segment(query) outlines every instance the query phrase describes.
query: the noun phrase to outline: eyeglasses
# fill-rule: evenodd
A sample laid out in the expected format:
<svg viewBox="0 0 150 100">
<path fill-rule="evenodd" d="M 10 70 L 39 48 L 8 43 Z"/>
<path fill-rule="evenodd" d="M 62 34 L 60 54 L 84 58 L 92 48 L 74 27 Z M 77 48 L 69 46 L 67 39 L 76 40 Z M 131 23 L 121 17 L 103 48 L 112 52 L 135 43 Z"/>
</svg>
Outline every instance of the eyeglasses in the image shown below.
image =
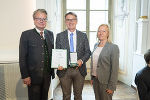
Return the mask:
<svg viewBox="0 0 150 100">
<path fill-rule="evenodd" d="M 72 22 L 78 20 L 76 19 L 66 19 L 67 22 Z"/>
<path fill-rule="evenodd" d="M 97 32 L 103 33 L 106 33 L 106 30 L 101 30 Z"/>
<path fill-rule="evenodd" d="M 35 20 L 40 21 L 46 22 L 47 20 L 47 18 L 34 18 Z"/>
</svg>

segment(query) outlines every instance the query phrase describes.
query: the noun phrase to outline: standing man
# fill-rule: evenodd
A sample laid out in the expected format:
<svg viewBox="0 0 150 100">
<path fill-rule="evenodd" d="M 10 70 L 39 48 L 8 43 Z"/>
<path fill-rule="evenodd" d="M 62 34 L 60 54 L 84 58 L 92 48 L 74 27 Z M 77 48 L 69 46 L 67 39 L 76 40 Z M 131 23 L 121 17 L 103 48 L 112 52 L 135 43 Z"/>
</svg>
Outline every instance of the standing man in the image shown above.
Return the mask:
<svg viewBox="0 0 150 100">
<path fill-rule="evenodd" d="M 19 54 L 19 61 L 21 74 L 23 81 L 23 83 L 27 85 L 28 89 L 28 94 L 29 100 L 48 100 L 48 92 L 51 80 L 51 75 L 54 79 L 54 70 L 50 68 L 51 65 L 50 60 L 51 62 L 52 49 L 54 48 L 54 44 L 53 33 L 50 31 L 45 29 L 47 21 L 47 14 L 46 10 L 42 9 L 38 9 L 33 13 L 33 17 L 35 28 L 33 29 L 22 32 L 21 39 L 20 37 Z"/>
<path fill-rule="evenodd" d="M 77 19 L 77 15 L 75 13 L 71 12 L 70 12 L 65 15 L 65 23 L 67 27 L 67 30 L 58 34 L 56 38 L 56 49 L 67 49 L 67 68 L 65 69 L 64 70 L 63 66 L 59 66 L 58 71 L 57 69 L 57 74 L 59 78 L 63 94 L 63 100 L 70 100 L 71 98 L 71 86 L 73 83 L 74 100 L 82 100 L 82 93 L 85 77 L 87 74 L 86 67 L 86 63 L 89 58 L 91 54 L 89 46 L 89 43 L 86 34 L 78 30 L 76 30 Z M 77 58 L 77 64 L 71 64 L 71 59 L 75 59 L 73 58 Z"/>
<path fill-rule="evenodd" d="M 135 83 L 137 86 L 137 88 L 140 100 L 150 100 L 150 77 L 149 79 L 150 73 L 150 49 L 148 49 L 144 55 L 145 63 L 146 61 L 146 66 L 144 67 L 136 73 L 135 79 Z"/>
</svg>

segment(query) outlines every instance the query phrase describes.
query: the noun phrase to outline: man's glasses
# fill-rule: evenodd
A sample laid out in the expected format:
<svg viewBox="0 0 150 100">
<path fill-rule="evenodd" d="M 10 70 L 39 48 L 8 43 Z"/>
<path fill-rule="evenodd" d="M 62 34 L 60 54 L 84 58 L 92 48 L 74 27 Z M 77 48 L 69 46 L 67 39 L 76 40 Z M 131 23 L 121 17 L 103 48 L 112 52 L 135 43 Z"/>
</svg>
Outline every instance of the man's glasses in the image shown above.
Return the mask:
<svg viewBox="0 0 150 100">
<path fill-rule="evenodd" d="M 35 20 L 40 21 L 46 22 L 47 20 L 47 18 L 34 18 Z"/>
<path fill-rule="evenodd" d="M 76 19 L 66 19 L 67 22 L 72 22 L 78 20 Z"/>
</svg>

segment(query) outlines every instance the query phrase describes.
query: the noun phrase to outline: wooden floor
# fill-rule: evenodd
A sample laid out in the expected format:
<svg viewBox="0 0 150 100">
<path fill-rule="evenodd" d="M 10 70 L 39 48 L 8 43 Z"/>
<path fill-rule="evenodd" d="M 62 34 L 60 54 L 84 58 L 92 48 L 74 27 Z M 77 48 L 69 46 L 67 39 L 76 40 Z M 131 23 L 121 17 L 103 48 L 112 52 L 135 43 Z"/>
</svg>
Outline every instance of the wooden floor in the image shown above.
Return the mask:
<svg viewBox="0 0 150 100">
<path fill-rule="evenodd" d="M 137 94 L 135 90 L 129 86 L 124 84 L 125 83 L 119 82 L 118 81 L 117 89 L 114 94 L 113 96 L 113 100 L 137 100 Z M 95 100 L 94 94 L 92 86 L 91 86 L 89 81 L 85 81 L 85 83 L 82 95 L 83 100 Z M 54 93 L 54 97 L 53 100 L 62 100 L 62 91 L 60 85 L 57 85 L 59 86 L 55 89 Z M 71 100 L 75 100 L 73 98 L 73 93 L 72 96 Z"/>
</svg>

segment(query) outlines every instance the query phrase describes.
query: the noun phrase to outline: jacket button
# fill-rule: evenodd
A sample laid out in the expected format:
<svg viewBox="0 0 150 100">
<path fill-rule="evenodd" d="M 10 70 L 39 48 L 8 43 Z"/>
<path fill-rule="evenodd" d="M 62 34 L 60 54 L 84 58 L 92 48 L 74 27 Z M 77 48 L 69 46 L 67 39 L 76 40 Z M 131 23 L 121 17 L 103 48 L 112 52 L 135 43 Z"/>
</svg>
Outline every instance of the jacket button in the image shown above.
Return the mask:
<svg viewBox="0 0 150 100">
<path fill-rule="evenodd" d="M 43 70 L 43 68 L 39 68 L 42 70 Z"/>
</svg>

